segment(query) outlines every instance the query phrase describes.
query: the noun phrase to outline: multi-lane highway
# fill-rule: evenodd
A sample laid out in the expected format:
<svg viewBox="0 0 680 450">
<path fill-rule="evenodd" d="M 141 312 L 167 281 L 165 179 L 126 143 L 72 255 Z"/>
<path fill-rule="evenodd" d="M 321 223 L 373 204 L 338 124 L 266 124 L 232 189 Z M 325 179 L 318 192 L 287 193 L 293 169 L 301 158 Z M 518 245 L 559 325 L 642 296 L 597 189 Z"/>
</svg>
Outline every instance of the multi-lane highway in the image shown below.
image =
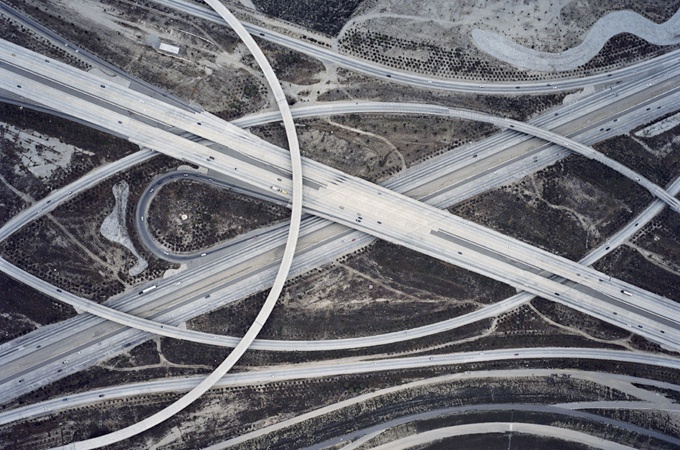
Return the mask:
<svg viewBox="0 0 680 450">
<path fill-rule="evenodd" d="M 549 359 L 603 360 L 632 363 L 675 369 L 680 369 L 680 362 L 672 356 L 613 350 L 585 348 L 519 348 L 456 353 L 377 360 L 323 362 L 286 367 L 226 374 L 215 387 L 240 386 L 293 380 L 316 379 L 330 376 L 359 374 L 404 369 L 411 369 L 494 361 Z M 48 400 L 9 411 L 0 413 L 0 425 L 19 420 L 37 417 L 56 411 L 94 403 L 104 398 L 109 400 L 174 391 L 179 392 L 190 390 L 202 380 L 202 376 L 175 378 L 108 387 Z M 457 374 L 453 378 L 465 378 L 465 374 Z M 536 375 L 540 375 L 540 369 L 536 369 Z M 623 375 L 612 375 L 613 379 Z"/>
<path fill-rule="evenodd" d="M 637 326 L 641 334 L 668 345 L 674 345 L 676 331 L 671 318 L 677 305 L 617 280 L 608 281 L 607 276 L 485 229 L 366 182 L 350 177 L 311 161 L 305 161 L 307 211 L 370 233 L 375 236 L 398 243 L 541 296 L 561 302 L 621 326 Z M 267 181 L 288 168 L 284 156 L 277 147 L 230 128 L 209 114 L 190 114 L 151 99 L 145 99 L 141 105 L 134 99 L 140 96 L 119 87 L 102 88 L 88 75 L 80 74 L 78 96 L 71 96 L 62 88 L 56 91 L 39 80 L 23 76 L 23 81 L 30 89 L 15 88 L 7 83 L 5 89 L 32 95 L 57 108 L 68 95 L 70 108 L 80 109 L 101 125 L 111 122 L 114 129 L 127 129 L 131 136 L 148 146 L 173 156 L 207 166 L 261 188 L 270 183 L 290 189 L 289 177 L 277 177 L 273 183 Z M 90 99 L 81 98 L 85 93 L 97 102 L 111 104 L 139 115 L 152 115 L 155 120 L 193 133 L 216 142 L 238 147 L 258 164 L 238 160 L 230 155 L 210 151 L 198 145 L 180 149 L 180 138 L 107 110 Z M 45 77 L 69 86 L 78 75 L 77 70 L 67 79 L 62 75 L 51 75 L 54 61 L 48 71 L 41 57 L 37 60 L 18 55 L 22 51 L 15 48 L 15 56 L 5 55 L 5 60 L 11 67 L 21 60 L 22 67 L 31 67 L 31 77 Z M 566 288 L 542 276 L 545 271 L 561 276 L 583 287 L 578 289 Z M 605 313 L 599 306 L 602 300 L 610 304 Z M 224 126 L 227 137 L 219 132 Z M 118 125 L 110 117 L 112 113 L 117 119 Z"/>
<path fill-rule="evenodd" d="M 113 77 L 117 77 L 128 82 L 130 88 L 177 106 L 188 110 L 199 111 L 203 109 L 199 106 L 190 104 L 171 93 L 160 88 L 145 81 L 134 77 L 118 67 L 100 58 L 84 48 L 80 48 L 55 32 L 37 22 L 30 17 L 13 8 L 4 2 L 0 1 L 0 13 L 9 17 L 36 34 L 36 35 L 45 39 L 57 47 L 66 52 L 76 59 L 83 60 L 103 71 L 104 73 Z"/>
<path fill-rule="evenodd" d="M 324 217 L 490 276 L 532 293 L 556 300 L 597 316 L 606 315 L 600 309 L 603 302 L 609 306 L 609 322 L 639 327 L 635 331 L 674 348 L 680 347 L 679 327 L 671 317 L 678 311 L 664 299 L 617 280 L 604 280 L 605 276 L 586 267 L 556 257 L 461 220 L 454 219 L 435 209 L 313 163 L 304 166 L 311 174 L 305 181 L 305 194 L 311 194 L 308 211 Z M 59 101 L 70 101 L 67 111 L 84 120 L 85 114 L 77 112 L 79 108 L 91 115 L 89 119 L 101 127 L 107 127 L 106 120 L 119 122 L 109 128 L 129 136 L 133 142 L 145 143 L 151 148 L 160 150 L 160 142 L 166 140 L 168 149 L 164 152 L 233 176 L 262 190 L 272 175 L 290 192 L 292 176 L 294 217 L 290 228 L 299 227 L 302 181 L 299 168 L 281 158 L 280 150 L 229 127 L 207 114 L 187 114 L 138 95 L 134 96 L 146 105 L 137 109 L 128 94 L 114 88 L 113 96 L 96 94 L 98 87 L 74 85 L 51 75 L 41 80 L 33 70 L 23 70 L 19 76 L 15 65 L 8 73 L 15 72 L 11 82 L 3 84 L 3 88 L 17 95 L 25 95 L 52 108 L 59 108 Z M 109 435 L 75 444 L 75 448 L 88 448 L 118 441 L 148 428 L 177 412 L 212 386 L 248 347 L 266 319 L 277 298 L 277 283 L 282 285 L 292 261 L 292 248 L 297 240 L 296 234 L 289 240 L 275 286 L 260 315 L 232 355 L 186 396 L 163 411 L 132 426 Z M 229 147 L 237 152 L 216 152 L 155 128 L 160 124 L 170 125 Z M 588 153 L 588 148 L 546 131 L 519 122 L 513 123 L 492 118 L 502 126 L 525 131 L 571 146 L 573 150 Z M 618 167 L 624 172 L 677 210 L 676 200 L 664 190 L 626 168 Z M 113 320 L 131 326 L 131 316 L 113 313 Z M 550 274 L 560 275 L 567 280 L 566 288 L 558 283 Z M 284 111 L 283 119 L 292 130 L 292 117 Z M 142 326 L 164 327 L 159 324 L 146 321 Z M 223 136 L 216 135 L 221 125 L 226 130 Z M 8 273 L 17 270 L 7 265 Z M 124 113 L 134 115 L 130 120 Z M 282 186 L 278 192 L 286 193 Z M 182 140 L 186 149 L 181 150 Z"/>
<path fill-rule="evenodd" d="M 299 236 L 302 211 L 303 188 L 301 158 L 296 131 L 286 98 L 275 74 L 267 59 L 253 39 L 226 7 L 216 0 L 205 0 L 217 13 L 230 25 L 245 44 L 262 70 L 273 93 L 284 123 L 288 140 L 291 176 L 292 180 L 291 205 L 292 213 L 285 247 L 275 279 L 262 307 L 244 335 L 225 359 L 195 387 L 178 399 L 154 414 L 128 426 L 110 433 L 68 444 L 65 448 L 82 450 L 96 448 L 122 441 L 139 434 L 165 421 L 187 407 L 199 398 L 224 376 L 247 350 L 264 326 L 274 308 L 289 274 Z M 128 322 L 134 316 L 129 316 L 120 323 Z"/>
<path fill-rule="evenodd" d="M 481 156 L 481 155 L 480 154 L 480 156 Z"/>
</svg>

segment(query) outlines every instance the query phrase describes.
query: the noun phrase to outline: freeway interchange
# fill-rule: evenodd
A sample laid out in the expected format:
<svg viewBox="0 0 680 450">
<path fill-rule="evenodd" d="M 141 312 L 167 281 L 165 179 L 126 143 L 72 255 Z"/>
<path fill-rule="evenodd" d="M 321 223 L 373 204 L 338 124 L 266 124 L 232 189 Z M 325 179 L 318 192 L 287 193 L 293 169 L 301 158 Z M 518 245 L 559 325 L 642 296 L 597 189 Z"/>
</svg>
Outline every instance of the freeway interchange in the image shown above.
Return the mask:
<svg viewBox="0 0 680 450">
<path fill-rule="evenodd" d="M 306 159 L 302 164 L 305 172 L 304 193 L 306 200 L 304 211 L 371 234 L 501 281 L 539 296 L 557 301 L 623 327 L 637 327 L 641 334 L 665 345 L 680 348 L 680 332 L 672 322 L 678 308 L 672 302 L 623 282 L 478 226 L 388 190 L 348 176 Z M 292 192 L 286 156 L 277 147 L 233 127 L 208 114 L 187 112 L 118 86 L 105 86 L 93 77 L 68 67 L 52 70 L 57 63 L 8 45 L 0 58 L 16 72 L 14 78 L 24 84 L 3 83 L 4 89 L 40 102 L 55 109 L 66 102 L 69 114 L 85 118 L 129 135 L 132 141 L 175 157 L 207 167 L 264 190 L 277 183 L 284 189 Z M 239 147 L 243 156 L 214 151 L 145 123 L 152 118 L 164 127 L 181 129 L 230 148 Z M 564 286 L 545 277 L 546 273 L 564 277 L 579 286 Z M 610 304 L 604 313 L 596 305 L 603 300 Z M 134 117 L 120 115 L 121 110 L 128 110 Z M 60 89 L 55 89 L 49 84 L 57 82 Z"/>
<path fill-rule="evenodd" d="M 301 160 L 305 179 L 296 183 L 287 152 L 236 127 L 280 118 L 275 112 L 245 119 L 230 125 L 203 111 L 183 109 L 126 88 L 107 84 L 92 76 L 3 41 L 0 46 L 1 89 L 13 95 L 129 138 L 145 150 L 53 194 L 9 222 L 0 231 L 2 240 L 29 221 L 48 212 L 75 192 L 86 189 L 100 178 L 150 158 L 154 150 L 204 167 L 230 179 L 247 192 L 270 197 L 287 206 L 298 204 L 291 194 L 305 197 L 298 252 L 305 260 L 292 262 L 291 275 L 302 273 L 340 255 L 354 251 L 378 237 L 512 285 L 523 293 L 446 327 L 453 327 L 512 309 L 536 296 L 551 299 L 646 337 L 670 349 L 680 350 L 679 308 L 673 302 L 587 267 L 660 211 L 663 203 L 680 212 L 677 182 L 665 189 L 581 143 L 596 136 L 595 127 L 572 130 L 573 135 L 583 134 L 583 140 L 576 141 L 573 136 L 533 125 L 472 112 L 427 105 L 409 105 L 413 112 L 486 121 L 506 130 L 493 139 L 508 142 L 495 152 L 509 151 L 501 178 L 491 168 L 478 163 L 492 157 L 471 146 L 474 160 L 458 161 L 453 166 L 427 167 L 428 178 L 415 177 L 416 169 L 378 187 L 307 159 Z M 187 319 L 188 309 L 195 315 L 245 296 L 254 289 L 244 270 L 257 281 L 256 286 L 270 286 L 280 259 L 274 256 L 286 241 L 286 224 L 258 232 L 256 243 L 244 235 L 215 252 L 216 258 L 159 285 L 157 289 L 115 299 L 107 305 L 95 305 L 54 287 L 2 260 L 2 270 L 52 296 L 112 322 L 85 315 L 27 338 L 19 349 L 0 345 L 0 358 L 5 362 L 0 384 L 8 387 L 21 377 L 22 387 L 2 398 L 6 401 L 23 390 L 36 388 L 65 354 L 91 350 L 79 363 L 83 367 L 108 353 L 94 347 L 109 340 L 118 344 L 144 341 L 147 332 L 193 341 L 234 347 L 240 340 L 184 330 L 175 326 Z M 647 188 L 659 200 L 609 242 L 580 263 L 569 261 L 438 210 L 475 192 L 548 164 L 566 154 L 564 147 L 604 163 Z M 649 74 L 645 81 L 625 82 L 627 94 L 611 101 L 632 103 L 618 112 L 614 121 L 629 122 L 657 117 L 673 106 L 677 93 L 678 65 L 671 56 L 654 61 L 665 75 Z M 438 332 L 433 326 L 428 330 L 347 340 L 292 342 L 296 351 L 378 345 Z M 326 107 L 335 114 L 371 111 L 404 113 L 404 105 L 350 102 Z M 252 336 L 244 347 L 284 350 L 291 342 L 259 341 Z M 58 342 L 43 346 L 35 343 L 53 339 L 56 333 L 83 335 L 78 344 Z M 323 114 L 323 105 L 292 111 L 298 117 Z M 556 83 L 561 90 L 606 79 L 607 75 L 585 81 Z M 602 112 L 597 109 L 563 121 L 560 127 Z M 529 143 L 535 148 L 525 159 L 511 154 Z M 150 314 L 154 300 L 165 302 L 164 310 Z M 463 89 L 467 87 L 444 82 L 434 87 Z M 407 75 L 399 81 L 416 84 L 422 83 Z M 39 353 L 51 353 L 54 357 L 37 361 Z M 427 367 L 438 363 L 432 358 L 422 361 Z M 548 352 L 537 350 L 534 357 L 545 357 Z M 192 175 L 210 183 L 210 176 Z M 281 187 L 274 193 L 268 189 L 272 184 Z M 485 177 L 492 180 L 486 185 L 478 182 Z M 531 140 L 517 131 L 542 139 Z M 630 69 L 618 75 L 630 77 Z M 416 367 L 420 363 L 413 361 L 407 367 Z M 213 303 L 211 295 L 222 299 Z"/>
</svg>

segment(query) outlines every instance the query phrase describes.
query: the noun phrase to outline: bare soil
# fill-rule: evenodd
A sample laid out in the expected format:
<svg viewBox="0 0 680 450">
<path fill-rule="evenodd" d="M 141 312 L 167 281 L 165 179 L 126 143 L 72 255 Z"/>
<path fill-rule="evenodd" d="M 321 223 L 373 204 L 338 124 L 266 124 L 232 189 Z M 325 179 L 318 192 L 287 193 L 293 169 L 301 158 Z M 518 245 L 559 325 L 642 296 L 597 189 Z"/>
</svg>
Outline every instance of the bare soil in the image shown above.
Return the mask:
<svg viewBox="0 0 680 450">
<path fill-rule="evenodd" d="M 421 377 L 429 371 L 410 371 L 399 373 L 384 373 L 288 382 L 213 390 L 177 416 L 147 432 L 112 448 L 147 448 L 150 442 L 156 442 L 177 426 L 182 430 L 175 445 L 185 448 L 203 447 L 218 438 L 225 439 L 307 411 L 351 397 L 360 393 L 395 385 Z M 304 423 L 287 430 L 283 435 L 275 433 L 249 443 L 249 448 L 298 448 L 306 443 L 319 442 L 346 429 L 357 429 L 404 415 L 448 406 L 497 402 L 526 402 L 545 403 L 592 400 L 626 400 L 627 395 L 594 383 L 562 377 L 539 377 L 517 380 L 487 379 L 459 381 L 421 387 L 380 397 Z M 178 393 L 138 397 L 121 401 L 105 402 L 30 421 L 17 423 L 1 428 L 3 442 L 10 442 L 12 446 L 7 448 L 26 448 L 29 442 L 34 445 L 59 444 L 117 428 L 147 415 L 176 398 Z M 461 368 L 443 368 L 430 374 L 457 371 Z M 436 421 L 421 423 L 423 429 L 434 425 Z M 459 420 L 475 420 L 467 415 L 463 415 Z M 309 441 L 305 436 L 313 436 L 314 441 Z"/>
<path fill-rule="evenodd" d="M 139 166 L 118 174 L 66 202 L 46 217 L 32 223 L 20 230 L 0 245 L 0 251 L 8 260 L 31 273 L 73 293 L 100 302 L 128 287 L 160 277 L 167 270 L 176 266 L 156 258 L 147 251 L 137 239 L 133 225 L 134 205 L 145 186 L 158 174 L 178 165 L 177 161 L 163 156 L 159 156 Z M 101 223 L 114 207 L 115 202 L 111 186 L 125 179 L 131 187 L 126 219 L 126 225 L 137 251 L 149 262 L 149 267 L 139 275 L 132 277 L 127 271 L 138 261 L 127 249 L 104 238 L 100 232 Z"/>
<path fill-rule="evenodd" d="M 16 143 L 0 137 L 0 148 L 2 155 L 0 162 L 0 175 L 16 189 L 29 195 L 35 199 L 40 199 L 53 190 L 61 187 L 79 178 L 86 173 L 97 167 L 124 157 L 140 149 L 137 146 L 125 140 L 61 118 L 8 104 L 0 104 L 0 120 L 23 130 L 33 130 L 43 135 L 54 137 L 65 143 L 82 150 L 73 154 L 70 164 L 65 168 L 58 167 L 48 179 L 42 179 L 35 176 L 27 169 L 19 156 L 22 152 Z M 12 196 L 2 198 L 9 200 Z"/>
<path fill-rule="evenodd" d="M 57 224 L 46 217 L 28 224 L 0 245 L 0 252 L 5 259 L 26 271 L 64 290 L 101 303 L 110 296 L 123 290 L 124 286 L 108 269 L 105 263 L 91 259 L 71 237 L 64 234 Z"/>
<path fill-rule="evenodd" d="M 281 295 L 279 303 L 261 333 L 262 338 L 289 339 L 325 339 L 362 336 L 410 328 L 455 317 L 512 295 L 514 290 L 500 283 L 401 247 L 378 241 L 366 251 L 327 266 L 287 284 Z M 191 320 L 189 327 L 222 334 L 242 335 L 250 324 L 264 298 L 262 293 L 250 299 L 234 303 L 210 314 Z"/>
<path fill-rule="evenodd" d="M 431 75 L 443 78 L 465 79 L 475 81 L 507 82 L 567 78 L 576 78 L 609 71 L 658 56 L 673 50 L 678 46 L 656 46 L 630 33 L 623 33 L 610 39 L 590 61 L 574 70 L 554 73 L 538 72 L 514 68 L 509 64 L 499 61 L 469 44 L 451 48 L 444 47 L 429 39 L 400 35 L 398 30 L 377 31 L 353 28 L 343 34 L 338 41 L 340 52 L 403 71 Z"/>
<path fill-rule="evenodd" d="M 389 144 L 375 136 L 365 135 L 355 131 L 340 127 L 327 120 L 320 119 L 316 120 L 303 120 L 296 123 L 302 156 L 307 157 L 348 174 L 373 182 L 377 182 L 390 176 L 402 169 L 403 165 L 399 156 Z M 279 124 L 271 124 L 263 126 L 250 128 L 253 133 L 284 148 L 288 148 L 284 128 Z"/>
<path fill-rule="evenodd" d="M 454 108 L 465 108 L 520 120 L 525 121 L 552 107 L 561 105 L 564 98 L 570 92 L 561 92 L 556 94 L 538 95 L 505 95 L 501 96 L 455 93 L 405 86 L 339 68 L 338 73 L 339 86 L 319 95 L 318 101 L 348 100 L 357 99 L 391 102 L 415 102 L 435 104 Z"/>
<path fill-rule="evenodd" d="M 596 144 L 594 148 L 644 176 L 660 186 L 664 186 L 676 178 L 680 170 L 680 151 L 671 151 L 664 155 L 651 153 L 643 146 L 644 140 L 635 140 L 630 136 L 618 136 Z M 658 149 L 672 139 L 665 133 L 654 139 L 649 139 L 649 148 Z M 670 130 L 674 136 L 680 135 L 680 127 L 676 127 L 677 131 Z"/>
<path fill-rule="evenodd" d="M 87 2 L 76 8 L 66 2 L 51 4 L 48 9 L 39 1 L 33 0 L 29 2 L 12 1 L 13 5 L 75 44 L 97 55 L 106 61 L 147 82 L 170 92 L 190 103 L 199 104 L 223 118 L 228 119 L 259 110 L 268 104 L 266 89 L 260 79 L 238 65 L 224 64 L 221 55 L 234 51 L 238 42 L 234 33 L 226 27 L 208 21 L 186 16 L 149 2 L 139 3 L 125 2 Z M 176 57 L 153 49 L 147 42 L 148 36 L 158 36 L 165 41 L 180 46 L 181 52 Z"/>
<path fill-rule="evenodd" d="M 114 368 L 133 368 L 143 366 L 157 365 L 161 363 L 160 355 L 157 350 L 157 345 L 155 341 L 147 341 L 129 351 L 111 359 L 103 364 L 103 365 Z"/>
<path fill-rule="evenodd" d="M 561 18 L 566 23 L 578 23 L 578 26 L 586 29 L 590 29 L 594 23 L 606 14 L 614 10 L 631 10 L 643 16 L 656 23 L 662 23 L 671 18 L 680 6 L 677 1 L 654 0 L 643 2 L 639 2 L 635 0 L 617 0 L 615 3 L 607 0 L 588 0 L 579 2 L 570 2 L 563 7 L 561 11 Z"/>
<path fill-rule="evenodd" d="M 305 54 L 276 45 L 256 37 L 256 41 L 269 60 L 275 73 L 280 81 L 301 85 L 312 85 L 321 81 L 318 77 L 319 73 L 325 70 L 324 65 L 319 61 Z M 253 67 L 259 71 L 259 67 Z"/>
<path fill-rule="evenodd" d="M 357 177 L 373 182 L 381 182 L 404 169 L 432 157 L 454 149 L 462 144 L 491 135 L 496 129 L 490 125 L 460 120 L 429 116 L 365 114 L 350 114 L 350 115 L 316 119 L 307 119 L 296 121 L 302 154 L 309 158 Z M 279 123 L 250 128 L 254 134 L 285 148 L 287 144 L 283 127 Z"/>
<path fill-rule="evenodd" d="M 678 220 L 677 212 L 665 207 L 664 211 L 635 235 L 632 240 L 633 244 L 648 252 L 649 255 L 652 255 L 656 263 L 664 265 L 669 269 L 675 272 L 680 272 L 680 220 Z"/>
<path fill-rule="evenodd" d="M 254 439 L 235 448 L 275 448 L 280 449 L 299 448 L 318 443 L 335 436 L 340 436 L 348 432 L 358 430 L 399 417 L 446 407 L 499 402 L 524 402 L 541 403 L 567 401 L 577 398 L 589 397 L 600 398 L 604 396 L 627 398 L 625 394 L 590 383 L 584 383 L 564 377 L 552 377 L 506 381 L 499 379 L 469 380 L 421 387 L 382 396 L 306 421 L 298 425 Z M 449 418 L 427 420 L 417 425 L 422 431 L 440 426 L 442 421 L 451 422 Z M 467 423 L 480 421 L 476 413 L 456 415 L 453 423 Z M 533 417 L 527 421 L 535 420 L 539 422 L 552 419 L 547 417 L 537 418 Z M 569 419 L 560 418 L 563 426 Z"/>
<path fill-rule="evenodd" d="M 595 338 L 610 341 L 614 341 L 623 340 L 631 338 L 631 333 L 625 330 L 593 317 L 580 312 L 565 306 L 542 298 L 537 298 L 531 301 L 531 305 L 540 313 L 552 321 L 558 324 L 581 331 Z"/>
<path fill-rule="evenodd" d="M 677 157 L 672 157 L 669 155 L 676 150 L 680 139 L 680 126 L 676 126 L 653 136 L 637 135 L 637 132 L 651 125 L 662 122 L 670 116 L 674 115 L 678 112 L 673 112 L 661 117 L 651 124 L 644 124 L 631 132 L 630 137 L 635 140 L 645 150 L 655 156 L 662 161 L 668 160 L 672 163 L 676 162 Z M 659 161 L 652 162 L 658 165 Z"/>
<path fill-rule="evenodd" d="M 493 125 L 477 122 L 432 116 L 405 116 L 360 114 L 353 114 L 332 119 L 346 126 L 352 127 L 381 137 L 390 142 L 403 157 L 406 167 L 410 167 L 428 158 L 450 151 L 463 144 L 490 136 L 498 130 Z"/>
</svg>

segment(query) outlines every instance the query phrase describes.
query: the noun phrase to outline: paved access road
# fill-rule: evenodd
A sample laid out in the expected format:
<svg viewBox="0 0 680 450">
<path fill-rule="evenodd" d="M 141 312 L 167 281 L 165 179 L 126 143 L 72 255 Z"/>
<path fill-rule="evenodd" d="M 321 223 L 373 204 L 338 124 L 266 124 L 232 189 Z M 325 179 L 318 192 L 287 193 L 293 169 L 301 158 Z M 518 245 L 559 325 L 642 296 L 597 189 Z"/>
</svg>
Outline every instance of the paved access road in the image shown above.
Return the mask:
<svg viewBox="0 0 680 450">
<path fill-rule="evenodd" d="M 492 361 L 540 359 L 585 359 L 627 362 L 673 369 L 680 369 L 680 362 L 675 358 L 664 355 L 614 350 L 583 348 L 520 348 L 457 353 L 376 360 L 358 361 L 335 361 L 301 364 L 285 367 L 226 374 L 215 387 L 240 386 L 294 380 L 316 379 L 329 376 L 358 374 L 405 369 L 421 368 Z M 98 402 L 101 398 L 114 399 L 166 392 L 181 392 L 190 390 L 202 380 L 204 376 L 192 376 L 113 386 L 53 399 L 0 413 L 0 424 L 41 416 L 52 412 Z M 553 369 L 525 369 L 514 375 L 513 370 L 501 371 L 506 376 L 542 376 L 546 376 L 557 371 Z M 452 379 L 475 378 L 475 372 L 448 375 Z M 628 379 L 626 375 L 605 374 L 611 377 L 613 383 L 617 380 Z M 673 385 L 659 385 L 657 381 L 649 380 L 642 384 L 651 384 L 672 389 Z"/>
<path fill-rule="evenodd" d="M 337 64 L 342 67 L 390 81 L 402 83 L 422 88 L 493 94 L 498 93 L 535 93 L 579 89 L 599 83 L 624 79 L 645 71 L 663 71 L 666 64 L 677 60 L 680 51 L 671 52 L 657 59 L 640 63 L 610 72 L 579 78 L 536 82 L 504 83 L 464 82 L 430 77 L 423 75 L 399 71 L 351 56 L 340 54 L 331 49 L 320 46 L 255 25 L 243 23 L 250 33 L 263 39 L 325 61 Z M 218 23 L 222 23 L 219 17 L 206 8 L 186 0 L 152 0 L 155 2 L 188 14 Z"/>
</svg>

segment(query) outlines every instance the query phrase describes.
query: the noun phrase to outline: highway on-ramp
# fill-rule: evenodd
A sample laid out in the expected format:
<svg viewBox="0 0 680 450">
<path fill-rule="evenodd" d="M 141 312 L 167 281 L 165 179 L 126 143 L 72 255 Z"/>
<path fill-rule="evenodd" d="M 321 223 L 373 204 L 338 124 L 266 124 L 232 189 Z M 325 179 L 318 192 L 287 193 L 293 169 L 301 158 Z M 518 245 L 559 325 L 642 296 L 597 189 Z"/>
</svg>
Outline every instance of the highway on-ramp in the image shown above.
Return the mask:
<svg viewBox="0 0 680 450">
<path fill-rule="evenodd" d="M 570 114 L 567 112 L 571 109 L 575 108 L 577 105 L 576 103 L 574 106 L 570 107 L 564 107 L 565 112 L 564 113 L 557 116 L 557 112 L 556 115 L 557 117 L 553 118 L 553 116 L 549 117 L 549 120 L 554 121 L 559 120 L 563 118 L 568 116 L 570 117 L 569 121 L 573 120 L 574 116 L 575 113 L 573 112 Z M 350 241 L 351 241 L 356 238 L 355 237 L 349 238 L 349 236 L 347 240 L 348 242 L 346 245 L 341 247 L 336 247 L 339 249 L 335 251 L 337 252 L 341 248 L 346 251 L 352 251 L 352 249 L 357 247 L 351 247 Z M 253 122 L 252 119 L 244 118 L 245 119 L 240 119 L 235 122 L 242 122 L 245 126 L 246 124 L 251 125 L 259 123 L 257 122 Z M 494 315 L 493 311 L 490 309 L 497 310 L 497 313 L 508 309 L 498 308 L 497 309 L 497 305 L 492 306 L 494 307 L 490 307 L 489 314 Z M 425 333 L 430 332 L 426 329 L 420 330 L 421 329 L 417 330 L 413 330 L 414 334 L 412 335 L 418 335 L 421 333 Z M 403 334 L 403 338 L 405 339 L 412 334 L 409 329 L 408 333 L 406 330 Z M 357 243 L 361 243 L 362 239 L 358 239 L 358 236 L 362 235 L 355 232 L 351 236 L 355 236 L 356 236 L 357 240 Z M 348 108 L 352 105 L 344 105 L 346 106 L 339 105 L 338 108 L 340 110 L 345 110 L 345 108 Z M 643 81 L 642 89 L 645 91 L 651 89 L 647 87 L 646 86 L 646 81 Z M 608 95 L 607 92 L 604 92 L 593 97 L 602 97 Z M 645 113 L 644 110 L 638 114 L 640 115 L 638 116 L 642 117 L 646 114 L 650 114 L 649 110 L 647 113 Z M 423 179 L 423 176 L 419 173 L 418 176 L 411 177 L 414 179 Z M 171 314 L 169 313 L 165 316 L 167 317 L 166 321 L 171 321 L 174 320 L 170 318 Z M 301 108 L 299 109 L 299 114 L 305 114 L 305 109 Z M 365 108 L 364 110 L 362 105 L 357 106 L 357 110 L 361 110 L 366 111 L 366 110 Z M 202 305 L 206 303 L 210 303 L 210 300 L 203 300 L 200 305 Z M 274 117 L 278 115 L 277 113 L 263 113 L 265 114 L 269 114 Z M 606 252 L 605 246 L 604 246 L 599 249 L 599 250 L 603 252 Z M 81 317 L 76 318 L 78 322 L 80 322 L 84 319 L 81 315 Z M 443 155 L 447 157 L 450 155 L 454 157 L 456 156 L 451 151 L 449 155 Z M 638 221 L 636 220 L 634 225 L 631 221 L 631 227 L 636 226 Z M 176 316 L 181 318 L 181 314 L 177 311 L 176 310 Z M 450 165 L 450 164 L 443 163 L 442 166 L 447 167 L 451 166 Z M 322 105 L 318 105 L 317 111 L 325 106 Z M 333 108 L 336 106 L 332 105 L 329 105 L 324 108 Z M 451 319 L 456 323 L 461 322 L 457 319 Z M 184 287 L 187 283 L 184 280 L 182 282 Z M 32 348 L 27 344 L 25 348 L 27 349 Z M 351 112 L 354 110 L 348 109 L 346 109 L 346 111 Z M 499 136 L 502 135 L 508 134 L 506 133 L 499 133 Z M 76 356 L 74 352 L 73 357 L 76 358 L 81 356 Z M 620 99 L 616 100 L 612 99 L 613 102 L 618 101 L 620 101 Z M 657 208 L 659 208 L 663 206 L 657 204 Z M 526 296 L 529 300 L 532 296 L 528 295 L 530 296 Z M 394 338 L 398 338 L 397 334 L 396 332 Z M 480 151 L 480 159 L 481 157 L 483 152 Z M 172 287 L 172 283 L 167 283 L 171 287 Z M 199 297 L 202 299 L 205 296 L 203 295 Z M 294 111 L 295 114 L 298 114 L 298 111 Z M 378 106 L 374 106 L 374 108 L 378 109 Z M 512 139 L 517 140 L 517 136 Z M 412 173 L 418 171 L 408 171 Z M 613 246 L 612 244 L 611 248 L 615 248 L 614 244 Z M 473 147 L 472 151 L 473 149 L 476 153 L 477 152 Z M 200 306 L 202 307 L 200 308 L 205 308 L 205 306 Z M 70 369 L 70 365 L 66 367 Z M 308 114 L 310 114 L 314 113 L 313 111 Z M 493 141 L 493 138 L 488 140 Z M 159 293 L 161 291 L 160 287 L 159 289 Z M 622 94 L 621 97 L 625 97 Z M 386 108 L 382 108 L 383 111 Z M 504 135 L 504 139 L 507 139 Z M 367 242 L 364 239 L 363 242 Z M 342 253 L 334 253 L 336 254 L 340 254 Z M 206 310 L 204 309 L 200 309 L 204 311 Z M 442 325 L 446 326 L 446 323 Z M 44 330 L 38 330 L 41 332 Z M 174 312 L 172 315 L 175 316 Z M 654 109 L 653 111 L 651 113 L 654 113 Z M 441 328 L 443 329 L 441 330 L 445 329 L 447 328 Z M 102 335 L 100 336 L 106 336 L 104 335 L 106 334 Z M 34 347 L 35 349 L 35 343 L 34 345 L 33 349 Z M 545 115 L 546 117 L 549 115 Z M 603 133 L 601 134 L 605 134 L 607 133 Z M 406 173 L 403 175 L 407 175 Z M 23 345 L 22 343 L 22 347 L 24 347 Z M 658 75 L 661 76 L 661 74 Z M 247 121 L 250 120 L 250 122 Z M 621 91 L 624 92 L 626 91 Z M 641 92 L 644 93 L 646 92 Z M 459 152 L 454 152 L 457 153 Z M 497 178 L 499 177 L 494 177 Z M 633 229 L 635 228 L 630 228 Z M 173 282 L 175 281 L 174 279 Z M 423 327 L 426 328 L 428 327 Z M 118 344 L 121 345 L 123 344 Z M 71 357 L 66 357 L 69 358 Z"/>
<path fill-rule="evenodd" d="M 122 441 L 141 433 L 165 421 L 184 409 L 199 398 L 227 373 L 246 351 L 261 330 L 271 314 L 286 281 L 292 264 L 300 228 L 303 198 L 301 157 L 295 128 L 285 96 L 274 72 L 264 55 L 252 38 L 226 7 L 216 0 L 206 0 L 234 30 L 243 41 L 264 73 L 276 100 L 285 126 L 288 140 L 292 182 L 291 207 L 292 211 L 287 240 L 281 262 L 271 289 L 261 309 L 243 337 L 220 365 L 196 386 L 180 398 L 154 414 L 126 427 L 104 435 L 68 444 L 65 448 L 77 450 L 96 448 Z"/>
</svg>

